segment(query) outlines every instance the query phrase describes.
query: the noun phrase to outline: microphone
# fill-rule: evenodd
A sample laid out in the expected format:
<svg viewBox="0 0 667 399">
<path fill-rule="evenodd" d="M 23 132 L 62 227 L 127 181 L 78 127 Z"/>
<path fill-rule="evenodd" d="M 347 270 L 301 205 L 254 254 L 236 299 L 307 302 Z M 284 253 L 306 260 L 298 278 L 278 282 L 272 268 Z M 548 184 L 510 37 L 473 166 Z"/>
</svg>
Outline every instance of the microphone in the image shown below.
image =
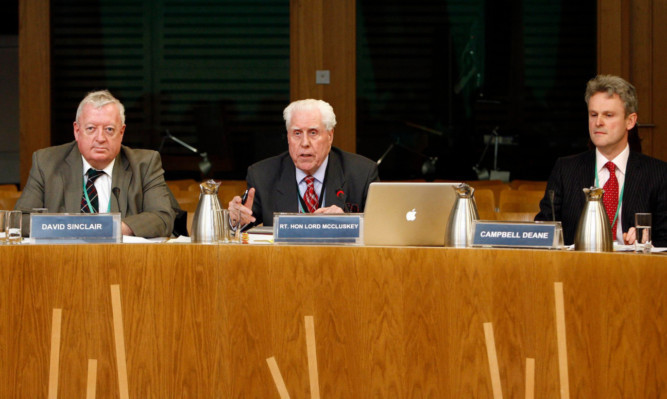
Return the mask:
<svg viewBox="0 0 667 399">
<path fill-rule="evenodd" d="M 343 202 L 344 206 L 344 212 L 349 213 L 351 212 L 345 200 L 345 193 L 342 189 L 338 189 L 336 193 L 336 196 Z"/>
<path fill-rule="evenodd" d="M 158 152 L 161 152 L 165 142 L 168 139 L 170 139 L 187 149 L 197 154 L 203 158 L 198 165 L 200 171 L 203 175 L 207 175 L 210 171 L 212 167 L 212 164 L 209 159 L 206 152 L 201 152 L 196 148 L 188 144 L 176 137 L 172 135 L 168 129 L 167 129 L 159 147 Z"/>
<path fill-rule="evenodd" d="M 549 190 L 548 192 L 550 203 L 552 214 L 552 221 L 556 221 L 555 214 L 554 200 L 555 196 L 555 191 L 553 190 Z"/>
<path fill-rule="evenodd" d="M 120 211 L 120 201 L 119 203 L 120 188 L 116 187 L 113 187 L 112 190 L 112 192 L 116 199 L 119 211 Z"/>
</svg>

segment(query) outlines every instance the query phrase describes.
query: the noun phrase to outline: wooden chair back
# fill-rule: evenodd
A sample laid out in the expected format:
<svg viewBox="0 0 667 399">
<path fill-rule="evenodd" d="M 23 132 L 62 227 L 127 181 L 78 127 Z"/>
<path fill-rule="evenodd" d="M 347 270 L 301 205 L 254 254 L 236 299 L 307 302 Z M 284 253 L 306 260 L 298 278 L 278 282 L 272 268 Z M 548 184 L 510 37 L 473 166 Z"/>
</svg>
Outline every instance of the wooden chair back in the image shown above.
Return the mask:
<svg viewBox="0 0 667 399">
<path fill-rule="evenodd" d="M 0 190 L 0 210 L 14 210 L 16 203 L 21 196 L 21 192 L 19 191 Z"/>
<path fill-rule="evenodd" d="M 167 180 L 166 182 L 169 187 L 175 195 L 176 190 L 177 191 L 186 191 L 193 184 L 199 184 L 193 179 L 179 179 L 177 180 Z"/>
<path fill-rule="evenodd" d="M 540 191 L 544 193 L 546 190 L 547 184 L 546 180 L 542 182 L 538 182 L 524 183 L 518 186 L 516 190 L 523 191 Z"/>
<path fill-rule="evenodd" d="M 537 212 L 498 212 L 497 216 L 498 220 L 505 221 L 526 221 L 530 222 L 534 221 L 534 217 L 536 216 Z"/>
<path fill-rule="evenodd" d="M 222 208 L 227 208 L 229 203 L 234 196 L 239 196 L 243 195 L 247 187 L 247 184 L 245 180 L 222 180 L 220 185 L 218 189 L 218 197 Z M 190 185 L 187 190 L 190 191 L 200 193 L 200 183 L 195 183 Z"/>
<path fill-rule="evenodd" d="M 17 186 L 14 184 L 0 184 L 0 191 L 10 191 L 17 192 L 18 190 Z"/>
<path fill-rule="evenodd" d="M 496 220 L 497 217 L 496 212 L 495 200 L 493 191 L 489 189 L 477 189 L 474 191 L 474 195 L 480 219 L 483 220 Z"/>
<path fill-rule="evenodd" d="M 499 212 L 534 212 L 536 215 L 539 211 L 539 203 L 545 193 L 542 191 L 529 191 L 507 190 L 500 193 Z"/>
<path fill-rule="evenodd" d="M 487 189 L 491 190 L 494 194 L 494 200 L 497 208 L 500 200 L 500 193 L 504 191 L 511 190 L 510 185 L 499 180 L 477 180 L 475 181 L 470 181 L 466 182 L 471 186 L 476 189 Z"/>
</svg>

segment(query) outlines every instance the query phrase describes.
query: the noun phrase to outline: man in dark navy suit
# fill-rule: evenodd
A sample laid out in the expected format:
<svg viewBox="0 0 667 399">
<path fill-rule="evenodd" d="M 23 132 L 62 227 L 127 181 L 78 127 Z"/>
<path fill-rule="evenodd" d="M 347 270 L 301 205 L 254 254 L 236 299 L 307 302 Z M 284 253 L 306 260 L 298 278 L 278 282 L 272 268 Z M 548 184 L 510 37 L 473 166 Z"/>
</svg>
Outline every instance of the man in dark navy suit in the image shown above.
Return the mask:
<svg viewBox="0 0 667 399">
<path fill-rule="evenodd" d="M 630 150 L 628 143 L 628 133 L 637 123 L 637 99 L 635 87 L 620 77 L 609 75 L 599 75 L 588 82 L 585 97 L 588 106 L 589 134 L 595 149 L 584 153 L 558 159 L 549 178 L 544 198 L 540 202 L 540 212 L 534 220 L 552 220 L 552 211 L 549 193 L 553 190 L 555 219 L 562 222 L 565 245 L 573 244 L 578 222 L 585 204 L 583 189 L 593 186 L 605 188 L 604 201 L 613 204 L 608 214 L 615 242 L 622 244 L 633 244 L 636 239 L 634 224 L 635 213 L 644 212 L 652 213 L 653 241 L 654 246 L 667 246 L 667 163 Z"/>
<path fill-rule="evenodd" d="M 274 212 L 328 213 L 363 212 L 370 183 L 378 180 L 377 164 L 367 158 L 332 147 L 336 119 L 331 105 L 321 100 L 308 99 L 291 102 L 283 112 L 287 130 L 288 151 L 281 154 L 256 163 L 250 166 L 247 173 L 248 195 L 244 204 L 238 195 L 229 203 L 230 217 L 234 220 L 240 211 L 243 224 L 257 224 L 272 225 Z"/>
</svg>

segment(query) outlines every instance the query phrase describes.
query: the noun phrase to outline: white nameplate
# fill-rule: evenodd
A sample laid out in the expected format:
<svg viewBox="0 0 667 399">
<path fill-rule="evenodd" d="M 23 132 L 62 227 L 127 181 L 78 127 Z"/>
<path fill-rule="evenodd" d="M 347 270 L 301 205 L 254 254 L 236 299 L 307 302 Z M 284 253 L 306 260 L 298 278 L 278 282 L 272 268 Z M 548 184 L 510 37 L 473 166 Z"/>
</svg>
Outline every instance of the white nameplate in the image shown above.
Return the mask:
<svg viewBox="0 0 667 399">
<path fill-rule="evenodd" d="M 45 213 L 34 213 L 30 215 L 30 237 L 34 243 L 120 243 L 122 239 L 121 232 L 121 213 L 85 214 L 67 214 Z"/>
<path fill-rule="evenodd" d="M 335 244 L 361 244 L 361 237 L 363 237 L 363 214 L 316 214 L 294 213 L 276 213 L 274 216 L 274 243 L 309 243 L 320 244 L 324 243 Z"/>
</svg>

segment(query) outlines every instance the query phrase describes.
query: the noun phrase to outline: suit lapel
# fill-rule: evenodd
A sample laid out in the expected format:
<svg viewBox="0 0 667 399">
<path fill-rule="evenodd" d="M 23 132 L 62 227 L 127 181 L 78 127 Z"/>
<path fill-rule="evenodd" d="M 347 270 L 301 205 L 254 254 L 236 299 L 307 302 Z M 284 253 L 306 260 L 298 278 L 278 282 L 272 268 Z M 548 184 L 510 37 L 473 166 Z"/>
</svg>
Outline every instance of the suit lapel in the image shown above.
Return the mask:
<svg viewBox="0 0 667 399">
<path fill-rule="evenodd" d="M 324 200 L 326 201 L 323 206 L 329 206 L 336 205 L 345 211 L 345 199 L 346 195 L 344 187 L 345 185 L 345 177 L 342 169 L 342 165 L 337 153 L 332 150 L 329 154 L 328 168 L 326 177 L 325 194 Z M 340 197 L 337 195 L 339 191 L 343 191 L 343 193 Z"/>
<path fill-rule="evenodd" d="M 121 148 L 121 152 L 117 155 L 112 172 L 112 190 L 110 199 L 112 212 L 120 212 L 123 219 L 126 215 L 127 211 L 127 201 L 132 174 L 129 168 L 129 162 L 126 157 L 122 156 L 123 152 Z M 119 189 L 118 201 L 116 201 L 116 197 L 113 191 L 115 187 Z"/>
<path fill-rule="evenodd" d="M 575 176 L 580 176 L 580 180 L 578 182 L 579 189 L 583 199 L 583 188 L 588 188 L 596 185 L 595 179 L 596 157 L 595 151 L 590 151 L 587 155 L 584 163 L 580 166 L 585 173 L 578 173 L 574 170 Z"/>
<path fill-rule="evenodd" d="M 276 185 L 275 203 L 273 209 L 284 209 L 288 212 L 298 212 L 298 196 L 295 167 L 288 153 L 281 161 L 281 171 L 279 176 L 279 180 Z"/>
<path fill-rule="evenodd" d="M 628 228 L 634 225 L 634 215 L 632 210 L 637 208 L 636 204 L 633 203 L 633 199 L 639 198 L 635 195 L 631 195 L 634 193 L 640 192 L 642 184 L 641 179 L 643 175 L 642 165 L 638 158 L 631 151 L 629 155 L 625 173 L 623 192 L 623 200 L 621 205 L 622 209 L 622 223 L 623 231 L 627 231 Z"/>
<path fill-rule="evenodd" d="M 83 164 L 82 157 L 78 149 L 76 141 L 65 160 L 67 167 L 61 171 L 61 176 L 63 185 L 65 212 L 70 213 L 81 213 L 81 201 L 83 194 Z"/>
</svg>

